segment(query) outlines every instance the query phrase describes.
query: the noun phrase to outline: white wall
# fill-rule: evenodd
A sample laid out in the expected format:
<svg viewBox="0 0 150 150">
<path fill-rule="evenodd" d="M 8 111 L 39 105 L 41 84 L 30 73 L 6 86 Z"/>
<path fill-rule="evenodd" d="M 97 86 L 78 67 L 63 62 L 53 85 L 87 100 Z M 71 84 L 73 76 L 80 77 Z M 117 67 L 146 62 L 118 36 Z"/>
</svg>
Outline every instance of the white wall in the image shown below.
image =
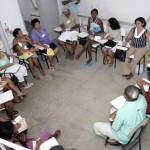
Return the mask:
<svg viewBox="0 0 150 150">
<path fill-rule="evenodd" d="M 0 20 L 1 20 L 3 27 L 5 22 L 6 23 L 10 29 L 10 30 L 14 30 L 16 27 L 20 27 L 23 31 L 26 31 L 26 29 L 21 15 L 19 7 L 18 2 L 17 0 L 0 0 Z"/>
<path fill-rule="evenodd" d="M 59 26 L 59 15 L 57 1 L 55 0 L 37 0 L 38 4 L 39 12 L 40 12 L 41 24 L 43 24 L 43 25 L 46 29 L 50 35 L 51 38 L 53 39 L 59 36 L 58 35 L 58 34 L 53 31 L 53 29 Z"/>
<path fill-rule="evenodd" d="M 23 18 L 25 21 L 29 21 L 30 23 L 31 19 L 31 12 L 35 10 L 36 10 L 33 5 L 33 4 L 31 0 L 18 0 L 19 5 Z"/>
</svg>

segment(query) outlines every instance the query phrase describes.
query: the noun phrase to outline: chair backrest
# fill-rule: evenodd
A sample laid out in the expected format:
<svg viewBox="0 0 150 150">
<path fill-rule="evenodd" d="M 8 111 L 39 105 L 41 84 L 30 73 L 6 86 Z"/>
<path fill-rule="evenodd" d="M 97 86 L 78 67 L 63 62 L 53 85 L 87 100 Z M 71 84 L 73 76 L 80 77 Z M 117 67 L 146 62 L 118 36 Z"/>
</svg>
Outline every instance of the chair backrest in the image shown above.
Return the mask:
<svg viewBox="0 0 150 150">
<path fill-rule="evenodd" d="M 8 148 L 13 148 L 15 150 L 30 150 L 21 146 L 10 142 L 3 139 L 0 139 L 0 143 L 3 149 L 1 150 L 6 150 L 5 146 L 10 147 Z M 1 147 L 0 146 L 0 148 L 1 148 Z"/>
<path fill-rule="evenodd" d="M 140 135 L 141 134 L 143 129 L 147 124 L 149 120 L 149 118 L 147 118 L 137 126 L 130 131 L 128 135 L 128 136 L 130 139 L 128 143 L 127 144 L 127 145 L 134 140 L 135 137 L 136 139 L 136 136 L 141 136 Z M 137 134 L 138 134 L 138 135 L 137 135 Z"/>
<path fill-rule="evenodd" d="M 121 29 L 121 36 L 124 37 L 125 37 L 126 33 L 126 32 L 125 28 L 121 28 L 120 31 Z"/>
</svg>

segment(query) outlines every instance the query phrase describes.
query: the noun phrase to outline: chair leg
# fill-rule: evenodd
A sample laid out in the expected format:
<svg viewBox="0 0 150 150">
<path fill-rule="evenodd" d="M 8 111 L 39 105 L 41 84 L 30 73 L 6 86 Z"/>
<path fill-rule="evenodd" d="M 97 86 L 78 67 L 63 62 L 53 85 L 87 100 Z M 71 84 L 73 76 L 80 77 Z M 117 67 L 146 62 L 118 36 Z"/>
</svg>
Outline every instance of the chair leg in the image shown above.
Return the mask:
<svg viewBox="0 0 150 150">
<path fill-rule="evenodd" d="M 139 150 L 141 150 L 141 138 L 139 138 Z"/>
<path fill-rule="evenodd" d="M 138 73 L 138 77 L 140 73 L 140 62 L 139 60 L 139 64 Z"/>
<path fill-rule="evenodd" d="M 113 59 L 115 59 L 114 68 L 116 68 L 116 57 Z"/>
<path fill-rule="evenodd" d="M 42 69 L 43 71 L 43 68 L 38 58 L 37 57 L 38 63 L 39 61 L 40 66 Z"/>
<path fill-rule="evenodd" d="M 49 66 L 48 61 L 45 55 L 44 54 L 45 60 L 48 68 L 49 70 Z"/>
<path fill-rule="evenodd" d="M 109 137 L 107 136 L 105 140 L 105 147 L 107 145 Z"/>
<path fill-rule="evenodd" d="M 144 58 L 143 67 L 143 72 L 145 72 L 145 56 L 144 54 Z"/>
<path fill-rule="evenodd" d="M 59 64 L 59 61 L 57 56 L 56 54 L 56 59 Z"/>
<path fill-rule="evenodd" d="M 123 145 L 122 144 L 122 149 L 125 150 L 125 146 Z"/>
<path fill-rule="evenodd" d="M 98 48 L 96 48 L 95 57 L 95 62 L 97 62 L 97 52 Z"/>
</svg>

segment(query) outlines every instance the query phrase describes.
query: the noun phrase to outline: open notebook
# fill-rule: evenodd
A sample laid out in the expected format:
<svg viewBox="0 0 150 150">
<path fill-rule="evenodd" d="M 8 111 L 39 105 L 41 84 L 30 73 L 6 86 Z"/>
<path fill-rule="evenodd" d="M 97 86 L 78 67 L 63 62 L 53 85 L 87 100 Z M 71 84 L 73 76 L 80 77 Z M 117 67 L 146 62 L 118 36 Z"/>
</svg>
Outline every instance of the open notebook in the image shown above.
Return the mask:
<svg viewBox="0 0 150 150">
<path fill-rule="evenodd" d="M 54 137 L 50 139 L 41 144 L 40 149 L 38 150 L 50 150 L 50 148 L 52 148 L 54 146 L 59 145 L 56 139 Z M 35 150 L 36 146 L 36 141 L 33 141 L 33 150 Z"/>
<path fill-rule="evenodd" d="M 113 107 L 117 109 L 120 109 L 123 105 L 124 107 L 124 105 L 126 102 L 126 100 L 124 96 L 120 96 L 110 102 Z"/>
<path fill-rule="evenodd" d="M 101 44 L 105 44 L 108 40 L 104 39 L 101 39 L 101 36 L 95 36 L 94 40 L 99 43 Z"/>
<path fill-rule="evenodd" d="M 24 118 L 23 119 L 20 115 L 14 119 L 13 124 L 18 124 L 16 123 L 21 124 L 21 126 L 18 130 L 19 134 L 20 133 L 26 130 L 27 130 L 27 124 Z"/>
</svg>

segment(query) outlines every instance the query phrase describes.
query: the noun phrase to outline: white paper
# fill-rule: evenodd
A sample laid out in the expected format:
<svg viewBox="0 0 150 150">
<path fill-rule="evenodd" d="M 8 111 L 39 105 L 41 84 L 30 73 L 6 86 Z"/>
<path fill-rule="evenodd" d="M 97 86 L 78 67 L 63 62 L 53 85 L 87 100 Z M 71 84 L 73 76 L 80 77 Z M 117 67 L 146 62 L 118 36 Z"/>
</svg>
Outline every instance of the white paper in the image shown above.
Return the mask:
<svg viewBox="0 0 150 150">
<path fill-rule="evenodd" d="M 144 85 L 143 87 L 145 92 L 148 92 L 149 88 L 149 86 L 148 85 Z M 140 87 L 136 84 L 135 86 L 140 89 Z"/>
<path fill-rule="evenodd" d="M 77 36 L 82 38 L 86 38 L 89 34 L 86 32 L 80 32 L 82 33 L 78 33 Z"/>
<path fill-rule="evenodd" d="M 14 119 L 15 123 L 21 123 L 22 119 L 21 115 L 20 115 Z"/>
<path fill-rule="evenodd" d="M 39 150 L 50 150 L 50 148 L 54 146 L 59 145 L 56 139 L 54 137 L 52 138 L 41 144 L 41 145 Z"/>
<path fill-rule="evenodd" d="M 124 96 L 119 96 L 119 97 L 115 99 L 110 102 L 112 106 L 116 108 L 116 109 L 120 109 L 126 102 L 126 100 Z"/>
<path fill-rule="evenodd" d="M 100 44 L 104 44 L 109 40 L 101 40 L 101 39 L 100 35 L 98 39 L 98 36 L 95 36 L 94 40 L 97 42 L 102 43 Z"/>
<path fill-rule="evenodd" d="M 13 63 L 13 57 L 10 57 L 10 63 Z"/>
<path fill-rule="evenodd" d="M 52 29 L 57 32 L 61 32 L 62 30 L 62 28 L 60 27 L 56 27 L 58 28 Z"/>
<path fill-rule="evenodd" d="M 148 62 L 147 67 L 150 68 L 150 63 L 149 64 Z"/>
<path fill-rule="evenodd" d="M 11 100 L 13 100 L 14 97 L 12 91 L 10 90 L 1 94 L 0 95 L 0 104 L 3 104 Z"/>
</svg>

